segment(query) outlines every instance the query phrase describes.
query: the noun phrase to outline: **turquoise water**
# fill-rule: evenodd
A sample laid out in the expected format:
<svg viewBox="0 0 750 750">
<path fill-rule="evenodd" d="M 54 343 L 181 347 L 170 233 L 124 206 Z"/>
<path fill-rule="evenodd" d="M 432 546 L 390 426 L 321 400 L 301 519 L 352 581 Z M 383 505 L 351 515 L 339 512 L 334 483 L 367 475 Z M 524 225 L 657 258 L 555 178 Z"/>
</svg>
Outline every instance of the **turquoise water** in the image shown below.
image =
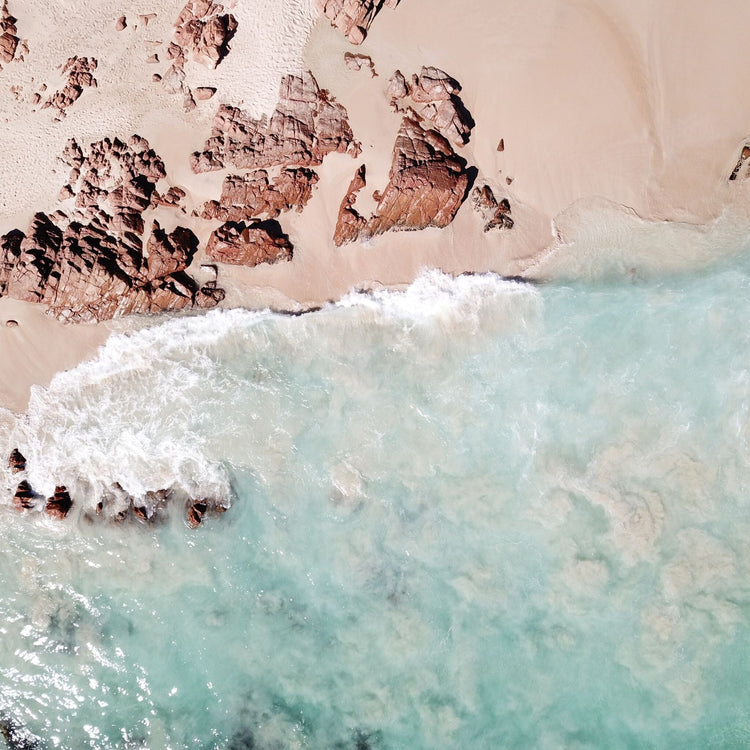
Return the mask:
<svg viewBox="0 0 750 750">
<path fill-rule="evenodd" d="M 10 474 L 0 510 L 0 715 L 22 742 L 62 748 L 354 748 L 429 750 L 445 748 L 750 748 L 750 327 L 750 263 L 743 259 L 708 272 L 643 281 L 527 286 L 488 276 L 450 278 L 428 273 L 405 292 L 358 297 L 302 318 L 236 311 L 173 319 L 128 335 L 113 336 L 97 358 L 34 392 L 27 416 L 3 423 L 0 448 L 19 446 L 30 461 L 30 483 L 44 494 L 65 482 L 77 503 L 77 515 L 62 523 L 12 510 Z M 232 509 L 196 530 L 187 529 L 179 506 L 158 526 L 92 524 L 83 517 L 114 480 L 134 495 L 174 485 L 190 493 L 232 496 Z"/>
</svg>

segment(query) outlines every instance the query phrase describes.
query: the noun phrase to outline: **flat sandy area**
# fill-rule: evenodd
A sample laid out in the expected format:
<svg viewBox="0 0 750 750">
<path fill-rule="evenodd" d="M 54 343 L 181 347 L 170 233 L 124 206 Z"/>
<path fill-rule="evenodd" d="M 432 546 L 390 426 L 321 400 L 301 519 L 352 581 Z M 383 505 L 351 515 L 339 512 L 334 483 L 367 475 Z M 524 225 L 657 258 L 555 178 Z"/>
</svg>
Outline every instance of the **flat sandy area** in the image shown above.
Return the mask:
<svg viewBox="0 0 750 750">
<path fill-rule="evenodd" d="M 0 74 L 0 105 L 5 115 L 1 132 L 0 231 L 26 227 L 35 210 L 53 211 L 66 173 L 56 159 L 70 136 L 84 143 L 106 136 L 144 135 L 165 160 L 170 183 L 187 189 L 191 208 L 218 196 L 223 173 L 193 176 L 187 158 L 209 135 L 211 120 L 220 101 L 242 106 L 256 115 L 272 109 L 281 75 L 307 67 L 346 109 L 363 150 L 358 160 L 337 153 L 326 158 L 313 197 L 302 214 L 286 214 L 279 220 L 296 248 L 292 262 L 253 268 L 220 267 L 218 282 L 228 290 L 226 305 L 301 309 L 339 298 L 352 288 L 407 284 L 426 266 L 451 272 L 486 271 L 543 278 L 598 274 L 602 269 L 637 274 L 708 262 L 720 247 L 727 252 L 744 245 L 750 232 L 750 191 L 745 183 L 727 179 L 750 132 L 750 64 L 744 64 L 750 4 L 742 0 L 711 4 L 678 0 L 533 0 L 524 4 L 482 0 L 459 6 L 448 0 L 403 0 L 396 10 L 382 9 L 362 47 L 354 48 L 315 11 L 312 0 L 248 0 L 224 3 L 240 20 L 230 54 L 215 72 L 190 62 L 188 84 L 216 86 L 217 96 L 185 114 L 178 96 L 151 82 L 152 74 L 167 68 L 163 52 L 183 0 L 156 0 L 126 7 L 112 0 L 67 3 L 65 11 L 51 0 L 9 1 L 30 51 L 24 63 L 12 62 Z M 339 206 L 357 165 L 366 163 L 368 183 L 356 205 L 363 214 L 373 207 L 372 191 L 385 187 L 401 115 L 391 110 L 385 91 L 393 70 L 417 74 L 423 64 L 440 67 L 462 83 L 461 97 L 476 123 L 470 142 L 458 153 L 478 169 L 478 180 L 510 199 L 515 226 L 509 231 L 483 234 L 481 221 L 467 200 L 449 228 L 387 234 L 366 243 L 335 248 L 331 239 Z M 89 356 L 108 334 L 109 326 L 63 327 L 25 304 L 0 301 L 0 405 L 22 410 L 31 383 L 46 383 L 54 372 Z M 31 102 L 42 81 L 53 91 L 58 67 L 72 54 L 96 56 L 98 88 L 86 90 L 61 122 Z M 160 210 L 161 225 L 188 224 L 204 242 L 216 224 Z M 371 55 L 378 77 L 345 67 L 346 51 Z M 118 33 L 114 22 L 124 13 L 129 27 Z M 163 58 L 159 64 L 145 62 L 155 50 Z M 20 326 L 6 329 L 1 324 L 11 316 Z M 156 13 L 147 25 L 138 15 Z"/>
</svg>

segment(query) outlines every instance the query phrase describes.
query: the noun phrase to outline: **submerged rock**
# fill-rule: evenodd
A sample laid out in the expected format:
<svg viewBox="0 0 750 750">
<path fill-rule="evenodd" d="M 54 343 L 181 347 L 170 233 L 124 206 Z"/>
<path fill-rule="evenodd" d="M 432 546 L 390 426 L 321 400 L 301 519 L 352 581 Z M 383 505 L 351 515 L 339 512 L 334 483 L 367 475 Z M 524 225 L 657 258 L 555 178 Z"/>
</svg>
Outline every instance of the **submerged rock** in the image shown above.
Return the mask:
<svg viewBox="0 0 750 750">
<path fill-rule="evenodd" d="M 31 509 L 35 506 L 36 495 L 33 491 L 28 481 L 24 480 L 18 484 L 16 492 L 13 498 L 14 507 L 19 511 Z"/>
</svg>

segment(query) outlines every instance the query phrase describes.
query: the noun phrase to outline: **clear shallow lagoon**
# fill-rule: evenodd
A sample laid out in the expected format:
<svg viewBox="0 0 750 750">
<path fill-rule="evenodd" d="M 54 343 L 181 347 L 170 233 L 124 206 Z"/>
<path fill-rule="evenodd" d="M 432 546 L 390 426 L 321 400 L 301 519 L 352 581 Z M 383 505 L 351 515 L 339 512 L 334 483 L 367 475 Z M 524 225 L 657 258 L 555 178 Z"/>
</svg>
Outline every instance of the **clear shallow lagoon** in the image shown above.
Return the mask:
<svg viewBox="0 0 750 750">
<path fill-rule="evenodd" d="M 231 511 L 191 532 L 178 507 L 161 526 L 88 524 L 79 516 L 62 523 L 11 509 L 12 476 L 0 508 L 0 714 L 51 748 L 451 749 L 748 748 L 750 733 L 750 265 L 746 259 L 707 272 L 638 282 L 524 286 L 491 277 L 424 276 L 406 292 L 354 298 L 312 315 L 289 317 L 235 311 L 174 319 L 127 336 L 113 336 L 96 360 L 56 378 L 49 390 L 35 390 L 27 417 L 4 424 L 0 446 L 19 446 L 29 460 L 31 485 L 45 494 L 64 482 L 80 506 L 94 507 L 102 489 L 117 480 L 133 495 L 177 483 L 193 494 L 232 492 Z"/>
</svg>

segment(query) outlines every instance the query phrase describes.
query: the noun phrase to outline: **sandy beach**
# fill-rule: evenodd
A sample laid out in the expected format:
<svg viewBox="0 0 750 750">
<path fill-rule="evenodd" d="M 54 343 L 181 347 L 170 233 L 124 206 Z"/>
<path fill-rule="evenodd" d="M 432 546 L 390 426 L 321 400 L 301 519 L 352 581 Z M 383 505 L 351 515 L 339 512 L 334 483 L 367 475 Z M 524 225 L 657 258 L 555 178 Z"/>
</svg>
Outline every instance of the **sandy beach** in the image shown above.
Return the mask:
<svg viewBox="0 0 750 750">
<path fill-rule="evenodd" d="M 258 1 L 226 4 L 239 21 L 227 58 L 213 71 L 190 60 L 185 69 L 188 85 L 216 87 L 216 94 L 186 113 L 179 97 L 151 79 L 166 68 L 164 51 L 183 1 L 165 0 L 128 9 L 111 0 L 99 0 L 66 12 L 47 0 L 9 5 L 29 52 L 0 71 L 0 103 L 5 114 L 0 136 L 4 156 L 0 195 L 0 232 L 26 228 L 35 211 L 54 212 L 66 173 L 58 158 L 71 136 L 83 143 L 106 137 L 144 136 L 165 162 L 168 184 L 186 190 L 185 213 L 162 207 L 143 213 L 166 228 L 189 226 L 202 243 L 191 268 L 200 278 L 206 240 L 219 223 L 201 220 L 191 212 L 219 194 L 225 171 L 194 175 L 188 158 L 207 138 L 219 103 L 241 106 L 254 117 L 273 109 L 282 75 L 308 69 L 344 108 L 363 152 L 357 159 L 334 152 L 317 169 L 320 178 L 304 211 L 284 214 L 279 221 L 295 247 L 292 261 L 249 268 L 220 265 L 217 283 L 228 292 L 223 305 L 300 310 L 339 299 L 351 289 L 406 285 L 426 267 L 454 273 L 487 271 L 543 279 L 610 272 L 637 275 L 710 263 L 719 239 L 724 247 L 741 248 L 750 230 L 750 192 L 745 182 L 727 180 L 750 133 L 750 66 L 741 65 L 750 6 L 738 0 L 709 7 L 702 3 L 538 0 L 522 7 L 484 0 L 461 13 L 444 0 L 403 0 L 396 9 L 383 8 L 362 45 L 355 48 L 315 10 L 313 0 Z M 371 192 L 385 188 L 402 113 L 394 111 L 386 93 L 389 78 L 398 68 L 407 78 L 425 65 L 437 66 L 461 83 L 461 98 L 476 123 L 469 142 L 456 153 L 476 169 L 476 180 L 511 202 L 513 230 L 488 233 L 467 199 L 448 228 L 388 234 L 336 248 L 332 238 L 341 201 L 358 165 L 366 164 L 367 184 L 355 205 L 365 216 L 376 206 Z M 63 326 L 29 305 L 4 298 L 0 312 L 20 325 L 1 330 L 0 405 L 22 411 L 31 383 L 46 384 L 54 373 L 89 357 L 106 338 L 111 325 Z M 34 93 L 59 85 L 59 66 L 72 54 L 97 58 L 97 88 L 86 89 L 60 121 L 34 103 Z M 344 53 L 369 55 L 378 76 L 346 67 Z M 644 253 L 650 235 L 671 252 Z M 115 21 L 124 13 L 129 25 L 118 32 Z"/>
</svg>

